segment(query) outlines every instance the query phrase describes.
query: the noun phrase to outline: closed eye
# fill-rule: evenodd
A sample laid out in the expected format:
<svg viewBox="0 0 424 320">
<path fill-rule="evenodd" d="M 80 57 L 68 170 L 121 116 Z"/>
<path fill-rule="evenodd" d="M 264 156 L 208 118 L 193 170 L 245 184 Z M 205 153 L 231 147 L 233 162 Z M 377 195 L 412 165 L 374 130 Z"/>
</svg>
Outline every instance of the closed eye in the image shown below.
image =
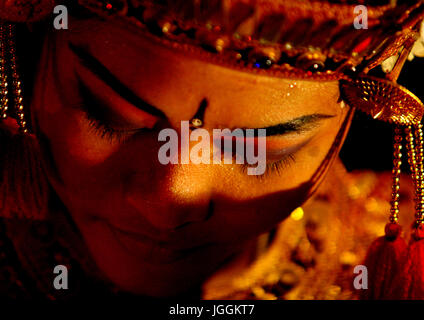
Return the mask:
<svg viewBox="0 0 424 320">
<path fill-rule="evenodd" d="M 116 77 L 98 60 L 93 56 L 82 48 L 72 44 L 73 43 L 69 43 L 69 47 L 72 52 L 78 57 L 81 64 L 98 78 L 102 80 L 107 86 L 115 91 L 119 96 L 130 104 L 151 115 L 162 119 L 166 119 L 166 115 L 162 111 L 148 103 L 142 99 L 137 95 L 133 92 Z"/>
<path fill-rule="evenodd" d="M 297 161 L 296 160 L 295 154 L 289 154 L 284 156 L 280 159 L 281 160 L 266 163 L 266 168 L 264 174 L 260 175 L 254 175 L 252 176 L 256 178 L 262 180 L 274 174 L 278 175 L 278 176 L 282 174 L 284 170 L 285 170 Z M 241 167 L 243 173 L 247 174 L 247 169 L 252 166 L 248 164 L 242 164 Z"/>
<path fill-rule="evenodd" d="M 83 111 L 90 127 L 94 131 L 91 131 L 102 138 L 107 140 L 111 143 L 121 143 L 125 141 L 134 134 L 142 132 L 144 133 L 152 131 L 158 119 L 148 114 L 142 118 L 143 122 L 138 119 L 137 126 L 114 109 L 117 109 L 109 105 L 110 103 L 97 95 L 78 77 L 78 88 L 80 101 L 72 106 L 77 108 Z"/>
<path fill-rule="evenodd" d="M 314 114 L 304 115 L 279 124 L 269 126 L 260 128 L 248 129 L 241 129 L 245 132 L 249 130 L 254 130 L 255 133 L 259 132 L 259 129 L 265 129 L 267 137 L 273 136 L 277 136 L 286 135 L 292 133 L 303 133 L 312 130 L 318 126 L 322 120 L 324 120 L 336 117 L 335 115 L 321 114 Z"/>
</svg>

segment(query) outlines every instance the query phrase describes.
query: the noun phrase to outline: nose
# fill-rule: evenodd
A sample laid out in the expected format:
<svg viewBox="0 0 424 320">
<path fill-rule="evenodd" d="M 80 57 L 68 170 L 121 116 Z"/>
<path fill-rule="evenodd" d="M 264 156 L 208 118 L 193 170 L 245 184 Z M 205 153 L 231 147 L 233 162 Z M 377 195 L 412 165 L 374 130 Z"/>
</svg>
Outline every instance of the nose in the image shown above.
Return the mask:
<svg viewBox="0 0 424 320">
<path fill-rule="evenodd" d="M 173 230 L 181 228 L 192 223 L 205 221 L 212 215 L 213 209 L 213 202 L 211 196 L 212 184 L 211 169 L 209 165 L 195 164 L 171 164 L 168 165 L 151 168 L 149 174 L 143 173 L 136 173 L 130 177 L 125 192 L 126 201 L 145 219 L 154 227 L 160 230 Z"/>
</svg>

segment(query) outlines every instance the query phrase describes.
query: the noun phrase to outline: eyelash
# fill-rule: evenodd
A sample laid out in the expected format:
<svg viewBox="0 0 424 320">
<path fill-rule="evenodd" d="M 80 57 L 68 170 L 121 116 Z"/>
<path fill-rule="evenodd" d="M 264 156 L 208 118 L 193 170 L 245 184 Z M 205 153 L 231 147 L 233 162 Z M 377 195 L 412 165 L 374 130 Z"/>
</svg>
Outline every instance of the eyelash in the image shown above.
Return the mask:
<svg viewBox="0 0 424 320">
<path fill-rule="evenodd" d="M 100 138 L 107 140 L 110 144 L 119 143 L 123 143 L 135 133 L 146 130 L 151 130 L 145 128 L 129 130 L 117 130 L 112 127 L 105 121 L 99 118 L 94 115 L 88 110 L 83 108 L 83 111 L 90 127 L 96 135 L 97 134 Z"/>
<path fill-rule="evenodd" d="M 85 96 L 81 101 L 74 105 L 74 107 L 82 111 L 88 123 L 94 134 L 98 135 L 101 138 L 107 140 L 111 144 L 120 143 L 124 142 L 129 138 L 135 133 L 140 131 L 149 130 L 145 128 L 126 130 L 119 130 L 112 127 L 108 122 L 104 120 L 102 116 L 98 114 L 97 102 Z M 94 108 L 88 107 L 88 105 L 94 106 Z"/>
<path fill-rule="evenodd" d="M 262 180 L 275 173 L 276 174 L 280 176 L 283 170 L 287 169 L 288 167 L 296 162 L 296 158 L 294 154 L 290 154 L 285 156 L 281 159 L 277 161 L 269 163 L 266 164 L 266 168 L 264 174 L 260 175 L 254 175 L 255 178 Z M 245 163 L 240 165 L 243 173 L 247 174 L 247 169 L 252 166 L 250 165 Z M 234 158 L 235 160 L 235 155 Z"/>
<path fill-rule="evenodd" d="M 90 127 L 95 130 L 95 133 L 99 135 L 101 138 L 106 139 L 111 143 L 117 142 L 119 143 L 123 142 L 134 132 L 140 130 L 117 130 L 113 128 L 105 122 L 91 115 L 88 111 L 84 111 L 89 122 Z M 277 161 L 266 164 L 265 174 L 253 176 L 261 180 L 266 178 L 270 175 L 274 173 L 281 176 L 281 172 L 287 168 L 294 163 L 295 163 L 296 159 L 294 154 L 290 154 L 285 156 L 281 159 Z M 247 173 L 247 169 L 251 166 L 247 163 L 239 165 L 243 173 Z M 233 153 L 233 159 L 236 160 L 236 155 L 237 154 Z"/>
<path fill-rule="evenodd" d="M 263 176 L 265 176 L 268 174 L 272 173 L 276 173 L 277 175 L 281 175 L 282 171 L 286 169 L 291 165 L 295 163 L 296 159 L 294 154 L 290 154 L 285 156 L 281 159 L 275 162 L 269 163 L 266 166 L 266 170 Z"/>
<path fill-rule="evenodd" d="M 125 141 L 125 140 L 130 132 L 121 130 L 118 130 L 114 129 L 104 122 L 98 119 L 96 119 L 88 115 L 88 112 L 87 114 L 87 118 L 90 126 L 94 131 L 94 132 L 102 138 L 107 140 L 111 143 L 119 142 L 118 143 Z"/>
</svg>

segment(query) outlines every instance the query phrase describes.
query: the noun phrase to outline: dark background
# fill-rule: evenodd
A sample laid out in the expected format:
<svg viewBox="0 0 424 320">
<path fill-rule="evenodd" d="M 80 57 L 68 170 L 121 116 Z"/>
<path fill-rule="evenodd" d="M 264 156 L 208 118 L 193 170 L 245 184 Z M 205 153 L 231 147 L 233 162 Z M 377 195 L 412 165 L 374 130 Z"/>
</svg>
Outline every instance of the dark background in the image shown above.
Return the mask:
<svg viewBox="0 0 424 320">
<path fill-rule="evenodd" d="M 360 112 L 356 112 L 352 125 L 341 151 L 340 156 L 349 171 L 356 169 L 370 169 L 378 171 L 392 170 L 392 150 L 393 126 L 383 122 L 375 120 Z M 415 58 L 414 60 L 406 63 L 398 81 L 398 83 L 404 86 L 424 101 L 424 58 Z"/>
</svg>

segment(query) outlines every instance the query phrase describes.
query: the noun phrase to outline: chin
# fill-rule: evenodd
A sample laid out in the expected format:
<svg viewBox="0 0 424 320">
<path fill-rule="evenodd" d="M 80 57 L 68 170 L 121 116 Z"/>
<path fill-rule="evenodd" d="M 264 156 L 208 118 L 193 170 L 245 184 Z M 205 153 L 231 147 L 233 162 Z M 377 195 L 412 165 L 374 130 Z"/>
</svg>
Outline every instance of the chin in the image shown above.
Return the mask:
<svg viewBox="0 0 424 320">
<path fill-rule="evenodd" d="M 97 262 L 104 274 L 117 288 L 123 291 L 143 296 L 147 296 L 157 298 L 165 298 L 181 296 L 187 296 L 199 291 L 204 280 L 212 273 L 215 268 L 206 268 L 202 265 L 194 265 L 189 261 L 181 261 L 174 263 L 157 265 L 137 262 L 128 257 L 127 261 L 122 259 L 113 265 L 106 265 L 102 262 Z"/>
<path fill-rule="evenodd" d="M 126 292 L 132 293 L 137 295 L 150 297 L 155 298 L 168 298 L 188 296 L 196 294 L 200 295 L 200 290 L 203 280 L 204 279 L 197 279 L 197 282 L 193 279 L 186 278 L 186 281 L 173 281 L 176 279 L 170 279 L 170 281 L 166 281 L 159 276 L 157 278 L 148 280 L 148 282 L 144 281 L 139 282 L 138 284 L 137 280 L 132 282 L 127 282 L 127 281 L 119 283 L 120 282 L 115 283 L 117 287 Z"/>
<path fill-rule="evenodd" d="M 221 266 L 243 248 L 243 244 L 227 243 L 215 243 L 180 254 L 170 256 L 171 250 L 166 248 L 152 252 L 154 248 L 147 244 L 117 236 L 111 229 L 102 222 L 98 221 L 90 224 L 80 223 L 80 229 L 89 251 L 101 274 L 119 289 L 141 295 L 153 297 L 171 297 L 185 295 L 200 289 L 203 282 Z"/>
<path fill-rule="evenodd" d="M 113 284 L 119 289 L 125 291 L 140 295 L 161 298 L 189 295 L 193 292 L 199 291 L 203 282 L 219 268 L 227 259 L 235 254 L 239 248 L 238 246 L 225 245 L 212 245 L 203 249 L 187 255 L 180 259 L 170 262 L 159 263 L 150 261 L 145 257 L 138 256 L 128 251 L 115 239 L 111 239 L 107 233 L 98 233 L 92 232 L 85 235 L 85 240 L 93 258 L 103 276 L 107 278 Z"/>
</svg>

